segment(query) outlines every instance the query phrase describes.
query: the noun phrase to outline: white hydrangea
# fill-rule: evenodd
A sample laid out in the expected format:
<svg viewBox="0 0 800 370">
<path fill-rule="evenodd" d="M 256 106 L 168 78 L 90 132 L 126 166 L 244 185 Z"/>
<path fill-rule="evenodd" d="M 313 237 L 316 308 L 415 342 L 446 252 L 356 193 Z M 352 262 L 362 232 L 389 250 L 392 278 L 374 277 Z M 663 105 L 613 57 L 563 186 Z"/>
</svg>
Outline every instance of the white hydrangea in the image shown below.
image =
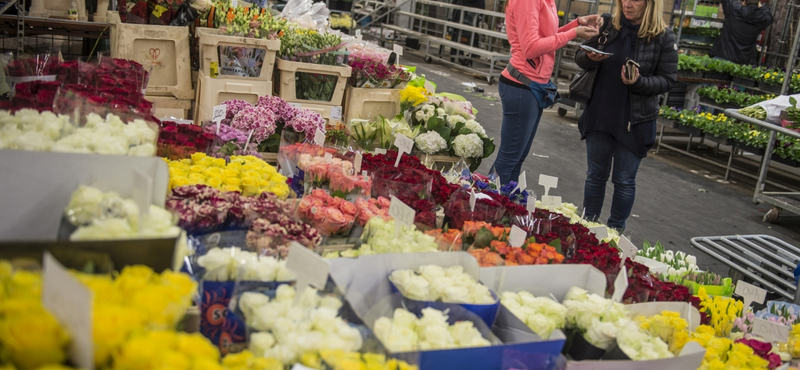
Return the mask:
<svg viewBox="0 0 800 370">
<path fill-rule="evenodd" d="M 441 136 L 438 132 L 434 131 L 429 131 L 416 137 L 415 141 L 417 148 L 424 152 L 428 154 L 432 154 L 443 150 L 447 148 L 447 143 Z"/>
<path fill-rule="evenodd" d="M 455 128 L 455 126 L 459 123 L 466 123 L 466 119 L 464 117 L 457 115 L 450 115 L 448 116 L 447 117 L 447 125 L 451 128 Z"/>
<path fill-rule="evenodd" d="M 480 137 L 476 134 L 468 134 L 466 135 L 458 135 L 453 141 L 453 148 L 456 156 L 463 158 L 478 158 L 483 156 L 483 143 Z"/>
<path fill-rule="evenodd" d="M 470 119 L 465 122 L 465 127 L 474 133 L 485 136 L 486 133 L 485 130 L 476 120 Z"/>
</svg>

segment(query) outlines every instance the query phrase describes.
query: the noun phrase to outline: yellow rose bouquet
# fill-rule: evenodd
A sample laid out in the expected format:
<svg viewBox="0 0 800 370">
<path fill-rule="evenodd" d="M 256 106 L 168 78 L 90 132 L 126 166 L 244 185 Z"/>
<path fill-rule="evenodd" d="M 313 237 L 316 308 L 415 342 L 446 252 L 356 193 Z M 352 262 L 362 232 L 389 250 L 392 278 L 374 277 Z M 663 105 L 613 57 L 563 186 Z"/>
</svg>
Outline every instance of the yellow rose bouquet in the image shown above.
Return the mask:
<svg viewBox="0 0 800 370">
<path fill-rule="evenodd" d="M 647 331 L 652 335 L 660 338 L 669 345 L 669 351 L 678 356 L 689 338 L 688 322 L 682 318 L 678 312 L 670 311 L 664 311 L 659 315 L 648 317 L 643 316 L 636 318 L 641 328 Z"/>
<path fill-rule="evenodd" d="M 195 153 L 190 158 L 174 161 L 165 159 L 168 165 L 170 174 L 170 189 L 187 185 L 204 184 L 220 190 L 241 192 L 244 196 L 254 196 L 266 192 L 272 193 L 283 199 L 289 195 L 289 188 L 286 182 L 286 177 L 278 173 L 276 168 L 253 156 L 231 156 L 229 163 L 221 158 L 209 157 L 202 153 Z"/>
<path fill-rule="evenodd" d="M 342 370 L 360 370 L 364 369 L 375 370 L 418 370 L 418 367 L 396 359 L 387 359 L 385 354 L 368 353 L 348 352 L 340 350 L 323 350 L 318 353 L 312 352 L 303 355 L 300 362 L 305 366 L 315 369 Z"/>
</svg>

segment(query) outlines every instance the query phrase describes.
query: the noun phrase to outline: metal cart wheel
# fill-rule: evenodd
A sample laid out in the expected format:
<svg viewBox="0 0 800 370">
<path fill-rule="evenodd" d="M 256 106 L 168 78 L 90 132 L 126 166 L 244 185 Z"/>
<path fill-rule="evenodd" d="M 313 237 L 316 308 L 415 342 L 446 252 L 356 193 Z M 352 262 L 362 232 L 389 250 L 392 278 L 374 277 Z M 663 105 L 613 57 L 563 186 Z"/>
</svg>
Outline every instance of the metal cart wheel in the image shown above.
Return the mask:
<svg viewBox="0 0 800 370">
<path fill-rule="evenodd" d="M 774 206 L 763 216 L 762 222 L 766 222 L 775 223 L 777 220 L 782 210 L 780 207 Z"/>
<path fill-rule="evenodd" d="M 427 63 L 432 63 L 432 57 L 430 56 L 426 56 L 424 60 Z"/>
<path fill-rule="evenodd" d="M 487 77 L 487 82 L 490 86 L 494 84 L 495 80 L 496 79 L 492 76 L 488 76 L 490 77 Z"/>
<path fill-rule="evenodd" d="M 559 116 L 564 117 L 569 112 L 564 108 L 558 108 L 557 113 Z"/>
</svg>

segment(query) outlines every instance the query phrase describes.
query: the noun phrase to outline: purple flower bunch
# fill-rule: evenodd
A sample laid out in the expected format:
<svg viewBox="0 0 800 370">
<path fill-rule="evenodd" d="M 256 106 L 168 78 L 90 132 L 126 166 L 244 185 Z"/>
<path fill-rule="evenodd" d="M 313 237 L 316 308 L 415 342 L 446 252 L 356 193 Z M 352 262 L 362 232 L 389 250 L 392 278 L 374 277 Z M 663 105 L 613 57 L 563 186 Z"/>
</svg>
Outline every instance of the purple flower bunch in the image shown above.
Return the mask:
<svg viewBox="0 0 800 370">
<path fill-rule="evenodd" d="M 246 245 L 248 249 L 256 251 L 259 255 L 263 255 L 278 258 L 287 258 L 289 253 L 290 244 L 294 241 L 312 249 L 321 242 L 322 238 L 318 231 L 309 224 L 295 220 L 284 214 L 276 218 L 263 217 L 253 221 L 247 234 L 246 239 Z"/>
<path fill-rule="evenodd" d="M 239 110 L 235 115 L 231 122 L 231 127 L 242 131 L 248 134 L 252 131 L 251 142 L 258 144 L 274 133 L 276 128 L 276 114 L 266 107 L 260 106 L 255 106 L 249 105 Z"/>
<path fill-rule="evenodd" d="M 317 130 L 324 130 L 325 122 L 324 118 L 319 113 L 309 110 L 301 109 L 292 119 L 286 122 L 286 128 L 290 128 L 296 132 L 304 132 L 306 136 L 306 139 L 313 140 Z"/>
<path fill-rule="evenodd" d="M 227 109 L 227 119 L 233 119 L 238 112 L 248 107 L 252 107 L 252 104 L 246 101 L 237 99 L 232 99 L 234 100 L 229 100 L 222 103 L 225 104 Z"/>
<path fill-rule="evenodd" d="M 256 106 L 259 107 L 263 107 L 269 110 L 275 114 L 277 121 L 285 123 L 294 118 L 299 110 L 281 98 L 276 96 L 263 96 L 258 99 Z"/>
</svg>

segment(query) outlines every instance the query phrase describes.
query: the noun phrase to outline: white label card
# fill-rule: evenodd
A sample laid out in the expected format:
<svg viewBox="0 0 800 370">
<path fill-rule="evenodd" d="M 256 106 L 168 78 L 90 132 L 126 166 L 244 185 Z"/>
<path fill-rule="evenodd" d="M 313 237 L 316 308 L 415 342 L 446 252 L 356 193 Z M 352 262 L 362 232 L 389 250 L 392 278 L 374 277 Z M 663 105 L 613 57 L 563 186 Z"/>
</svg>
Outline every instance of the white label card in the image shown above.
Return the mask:
<svg viewBox="0 0 800 370">
<path fill-rule="evenodd" d="M 638 251 L 637 247 L 626 237 L 624 235 L 620 235 L 619 243 L 619 247 L 621 251 L 621 265 L 624 265 L 626 258 L 631 258 L 635 257 Z"/>
<path fill-rule="evenodd" d="M 614 288 L 615 288 L 614 292 L 612 296 L 612 300 L 616 302 L 621 302 L 624 295 L 628 287 L 627 268 L 623 265 L 614 283 Z"/>
<path fill-rule="evenodd" d="M 397 158 L 395 163 L 395 167 L 398 166 L 403 154 L 406 153 L 406 154 L 410 153 L 414 145 L 414 141 L 404 135 L 397 133 L 395 136 L 395 140 L 394 144 L 398 149 L 398 153 Z"/>
<path fill-rule="evenodd" d="M 391 201 L 389 210 L 389 214 L 395 221 L 395 235 L 398 236 L 400 231 L 403 226 L 407 226 L 409 227 L 414 224 L 415 213 L 414 209 L 405 204 L 397 198 L 391 195 Z"/>
<path fill-rule="evenodd" d="M 138 219 L 138 231 L 140 234 L 143 227 L 145 219 L 149 213 L 149 209 L 153 196 L 153 178 L 140 170 L 136 169 L 133 174 L 133 182 L 132 197 L 139 210 Z"/>
<path fill-rule="evenodd" d="M 340 106 L 335 106 L 331 108 L 330 118 L 333 120 L 341 120 L 342 118 L 342 107 Z"/>
<path fill-rule="evenodd" d="M 324 158 L 324 159 L 327 164 L 331 164 L 333 158 L 331 153 L 325 153 Z"/>
<path fill-rule="evenodd" d="M 516 191 L 517 189 L 521 192 L 527 189 L 527 180 L 526 171 L 522 171 L 518 179 L 518 183 L 516 188 L 512 191 L 512 193 Z"/>
<path fill-rule="evenodd" d="M 388 150 L 380 148 L 377 148 L 374 150 L 375 154 L 386 154 Z"/>
<path fill-rule="evenodd" d="M 529 195 L 527 200 L 526 207 L 527 211 L 531 214 L 534 214 L 536 210 L 536 194 L 531 194 L 533 195 Z"/>
<path fill-rule="evenodd" d="M 776 343 L 777 342 L 785 343 L 788 339 L 791 329 L 789 326 L 782 325 L 764 320 L 759 318 L 755 318 L 752 327 L 751 333 L 759 336 L 763 338 L 768 342 Z"/>
<path fill-rule="evenodd" d="M 544 194 L 545 196 L 549 195 L 549 190 L 552 188 L 557 188 L 558 180 L 558 178 L 556 177 L 540 174 L 539 181 L 539 185 L 543 186 L 545 188 L 545 192 Z"/>
<path fill-rule="evenodd" d="M 362 33 L 360 29 L 359 29 L 355 31 L 355 36 L 358 41 L 361 41 L 362 39 Z"/>
<path fill-rule="evenodd" d="M 606 226 L 596 226 L 598 227 L 593 227 L 589 229 L 595 236 L 599 241 L 601 241 L 609 236 L 608 234 L 608 230 Z"/>
<path fill-rule="evenodd" d="M 562 204 L 561 197 L 559 196 L 552 196 L 546 195 L 542 197 L 542 206 L 550 210 L 551 211 L 561 206 Z"/>
<path fill-rule="evenodd" d="M 246 152 L 252 137 L 254 130 L 251 130 L 248 135 L 248 137 L 246 141 L 246 143 L 243 150 Z"/>
<path fill-rule="evenodd" d="M 212 107 L 212 122 L 219 124 L 222 120 L 226 118 L 227 112 L 227 106 L 224 104 Z"/>
<path fill-rule="evenodd" d="M 300 103 L 289 103 L 290 106 L 297 109 L 302 109 L 302 107 Z"/>
<path fill-rule="evenodd" d="M 238 0 L 231 0 L 231 7 L 236 8 L 238 5 Z"/>
<path fill-rule="evenodd" d="M 756 302 L 762 305 L 766 297 L 766 290 L 755 286 L 749 283 L 740 280 L 736 285 L 735 294 L 741 296 L 744 302 L 744 310 L 746 311 L 750 306 L 752 302 Z"/>
<path fill-rule="evenodd" d="M 71 338 L 69 353 L 71 361 L 79 368 L 93 370 L 94 366 L 93 311 L 93 292 L 69 273 L 49 252 L 45 251 L 43 259 L 44 274 L 43 279 L 42 303 L 69 333 Z"/>
<path fill-rule="evenodd" d="M 285 266 L 296 274 L 297 278 L 296 286 L 298 290 L 295 296 L 295 303 L 299 300 L 302 295 L 303 290 L 309 285 L 317 289 L 324 289 L 327 283 L 328 276 L 330 269 L 330 261 L 324 258 L 315 252 L 296 242 L 291 242 L 289 255 Z"/>
<path fill-rule="evenodd" d="M 514 225 L 513 225 L 509 234 L 508 240 L 510 245 L 514 247 L 520 247 L 524 244 L 527 237 L 527 233 L 522 229 Z"/>
<path fill-rule="evenodd" d="M 323 146 L 325 142 L 325 132 L 321 130 L 317 129 L 315 133 L 314 140 L 315 144 L 321 146 Z"/>
<path fill-rule="evenodd" d="M 469 203 L 471 212 L 474 212 L 477 199 L 476 195 L 473 189 L 472 191 L 471 189 Z"/>
<path fill-rule="evenodd" d="M 362 160 L 362 156 L 360 152 L 356 152 L 355 154 L 354 165 L 354 173 L 356 173 L 357 174 L 361 172 Z"/>
</svg>

